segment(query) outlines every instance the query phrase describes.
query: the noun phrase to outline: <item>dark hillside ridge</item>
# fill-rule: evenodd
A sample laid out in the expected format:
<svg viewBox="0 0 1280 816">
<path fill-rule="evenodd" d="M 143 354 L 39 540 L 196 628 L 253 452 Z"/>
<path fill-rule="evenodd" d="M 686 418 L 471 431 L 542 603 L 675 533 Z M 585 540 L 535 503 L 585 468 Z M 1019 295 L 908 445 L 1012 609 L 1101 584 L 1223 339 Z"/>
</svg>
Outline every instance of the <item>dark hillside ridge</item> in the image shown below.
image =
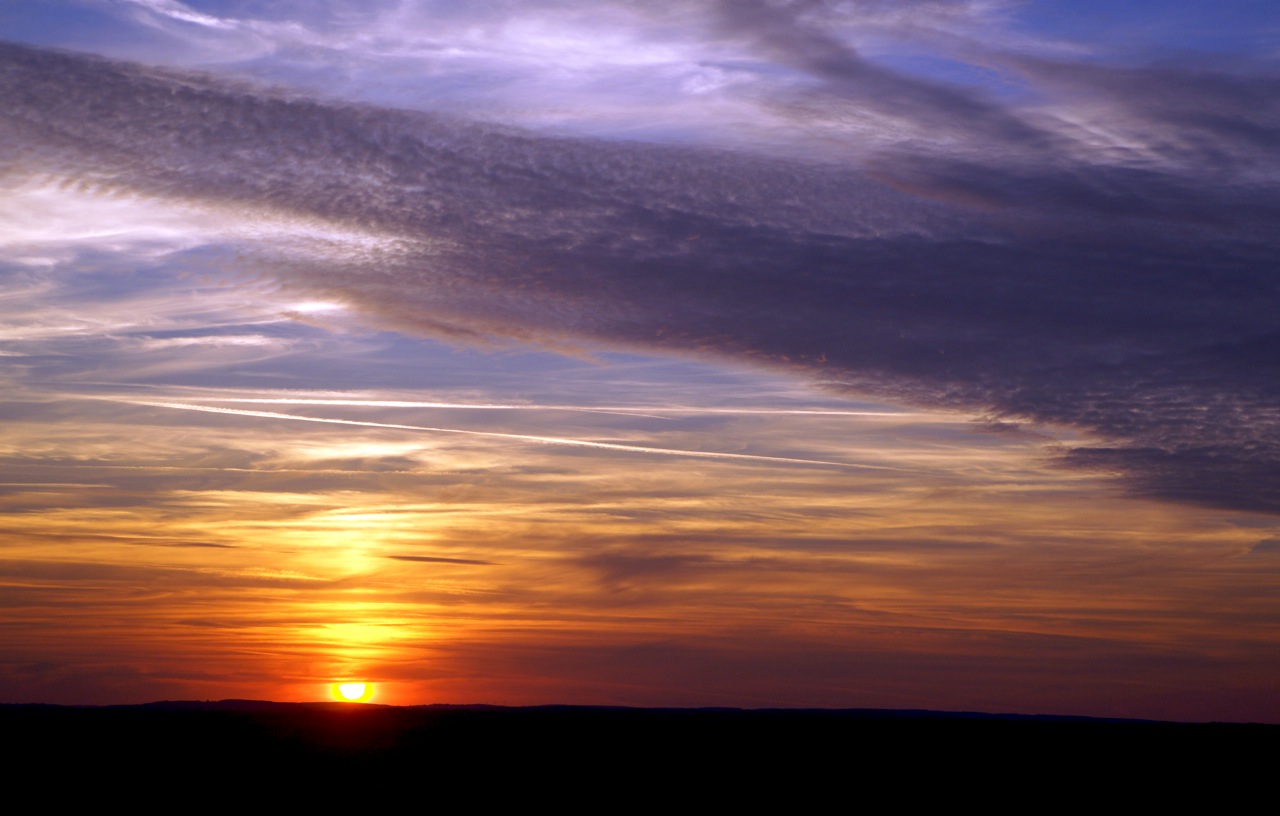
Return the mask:
<svg viewBox="0 0 1280 816">
<path fill-rule="evenodd" d="M 1270 778 L 1263 768 L 1280 733 L 1280 725 L 1197 723 L 925 711 L 781 709 L 658 709 L 570 706 L 506 707 L 478 705 L 394 706 L 228 700 L 216 702 L 167 701 L 135 706 L 73 707 L 42 705 L 0 705 L 0 726 L 18 767 L 119 769 L 271 775 L 332 770 L 443 775 L 448 779 L 511 773 L 536 777 L 588 774 L 594 777 L 699 781 L 722 773 L 772 784 L 792 778 L 837 780 L 856 772 L 860 785 L 917 784 L 920 774 L 962 785 L 993 774 L 1051 782 L 1083 774 L 1097 781 L 1114 776 L 1132 778 L 1136 762 L 1171 779 L 1183 770 L 1202 781 L 1222 770 L 1237 778 Z"/>
</svg>

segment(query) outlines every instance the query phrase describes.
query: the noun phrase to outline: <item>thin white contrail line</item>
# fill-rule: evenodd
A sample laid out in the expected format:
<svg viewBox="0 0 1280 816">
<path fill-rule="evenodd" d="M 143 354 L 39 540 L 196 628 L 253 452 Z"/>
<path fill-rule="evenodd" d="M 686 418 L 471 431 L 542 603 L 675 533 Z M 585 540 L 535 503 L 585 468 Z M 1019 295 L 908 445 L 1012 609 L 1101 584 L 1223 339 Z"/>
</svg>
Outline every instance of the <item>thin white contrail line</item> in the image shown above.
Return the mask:
<svg viewBox="0 0 1280 816">
<path fill-rule="evenodd" d="M 602 413 L 640 414 L 650 416 L 665 414 L 758 414 L 881 417 L 897 417 L 904 418 L 936 415 L 904 412 L 839 410 L 833 409 L 716 408 L 677 406 L 602 406 L 590 407 L 574 405 L 550 404 L 463 403 L 453 402 L 335 399 L 281 398 L 194 397 L 202 402 L 230 402 L 234 403 L 371 407 L 472 409 L 487 410 L 555 410 Z"/>
<path fill-rule="evenodd" d="M 487 410 L 553 410 L 609 414 L 665 420 L 669 418 L 652 412 L 665 409 L 633 407 L 592 407 L 561 405 L 435 402 L 379 400 L 264 398 L 228 398 L 195 396 L 191 398 L 206 402 L 220 402 L 289 405 L 305 405 L 394 408 L 468 409 Z"/>
<path fill-rule="evenodd" d="M 460 429 L 302 416 L 282 413 L 202 406 L 183 403 L 142 401 L 128 401 L 132 404 L 182 410 L 343 425 L 456 434 L 518 440 L 546 444 L 573 446 L 627 452 L 676 456 L 784 463 L 878 470 L 903 470 L 893 467 L 795 458 L 650 447 L 567 438 Z"/>
<path fill-rule="evenodd" d="M 59 488 L 109 488 L 113 486 L 106 484 L 86 483 L 50 482 L 0 482 L 0 487 Z"/>
</svg>

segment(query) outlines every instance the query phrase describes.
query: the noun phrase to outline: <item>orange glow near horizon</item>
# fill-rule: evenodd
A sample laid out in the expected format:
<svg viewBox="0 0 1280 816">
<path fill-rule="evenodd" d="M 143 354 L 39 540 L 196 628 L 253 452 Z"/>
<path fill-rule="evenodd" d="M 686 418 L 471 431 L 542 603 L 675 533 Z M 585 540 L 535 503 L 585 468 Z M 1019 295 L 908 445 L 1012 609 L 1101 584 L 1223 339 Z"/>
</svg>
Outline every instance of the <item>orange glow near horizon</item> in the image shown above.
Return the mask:
<svg viewBox="0 0 1280 816">
<path fill-rule="evenodd" d="M 479 438 L 406 436 L 388 429 L 301 424 L 287 433 L 254 417 L 183 414 L 173 426 L 106 401 L 84 401 L 73 424 L 28 408 L 0 434 L 5 473 L 0 489 L 0 593 L 7 597 L 4 654 L 22 657 L 0 666 L 5 701 L 106 704 L 171 699 L 255 699 L 411 706 L 438 703 L 931 708 L 1200 719 L 1280 719 L 1275 694 L 1280 527 L 1274 521 L 1120 495 L 1092 474 L 1045 466 L 1045 435 L 986 434 L 934 416 L 801 417 L 748 414 L 701 428 L 607 414 L 585 420 L 529 411 L 514 425 L 473 417 L 477 426 L 542 434 L 599 435 L 668 447 L 721 444 L 723 433 L 770 442 L 767 450 L 912 469 L 852 471 L 710 460 L 700 465 Z M 369 409 L 349 415 L 395 423 L 398 409 Z M 123 672 L 140 679 L 125 694 L 108 679 Z"/>
<path fill-rule="evenodd" d="M 335 701 L 353 703 L 364 703 L 372 701 L 375 691 L 375 684 L 368 682 L 342 682 L 331 684 L 331 695 Z"/>
</svg>

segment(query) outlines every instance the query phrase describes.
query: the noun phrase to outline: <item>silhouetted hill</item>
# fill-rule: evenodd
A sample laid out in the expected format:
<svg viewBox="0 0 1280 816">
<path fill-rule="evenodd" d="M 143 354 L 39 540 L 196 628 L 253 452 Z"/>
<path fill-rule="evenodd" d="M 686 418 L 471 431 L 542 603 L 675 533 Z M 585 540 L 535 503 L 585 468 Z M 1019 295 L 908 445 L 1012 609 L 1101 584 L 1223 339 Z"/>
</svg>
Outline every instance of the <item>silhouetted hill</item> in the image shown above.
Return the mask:
<svg viewBox="0 0 1280 816">
<path fill-rule="evenodd" d="M 1268 779 L 1270 746 L 1280 734 L 1280 725 L 1206 724 L 926 711 L 678 709 L 547 706 L 513 708 L 477 705 L 393 706 L 227 700 L 214 702 L 170 701 L 134 706 L 77 707 L 0 705 L 0 728 L 9 746 L 23 746 L 15 767 L 59 768 L 74 776 L 89 771 L 191 778 L 214 774 L 226 785 L 271 783 L 286 779 L 380 779 L 393 785 L 428 779 L 432 785 L 468 785 L 497 796 L 495 785 L 517 784 L 546 792 L 548 786 L 621 785 L 634 796 L 653 797 L 660 791 L 699 791 L 698 796 L 750 800 L 752 791 L 802 797 L 827 789 L 891 790 L 913 799 L 959 795 L 987 785 L 995 793 L 1031 785 L 1066 796 L 1107 784 L 1131 785 L 1148 773 L 1178 784 L 1210 784 L 1215 778 Z"/>
</svg>

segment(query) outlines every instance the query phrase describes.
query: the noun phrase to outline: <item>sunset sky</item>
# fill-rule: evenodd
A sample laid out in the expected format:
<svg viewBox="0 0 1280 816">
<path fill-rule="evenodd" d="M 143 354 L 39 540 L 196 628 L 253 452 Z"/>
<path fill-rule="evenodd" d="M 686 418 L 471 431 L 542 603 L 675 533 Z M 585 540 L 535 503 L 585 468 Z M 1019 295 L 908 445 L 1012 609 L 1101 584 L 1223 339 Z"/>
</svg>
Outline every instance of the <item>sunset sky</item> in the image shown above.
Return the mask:
<svg viewBox="0 0 1280 816">
<path fill-rule="evenodd" d="M 375 702 L 917 708 L 1280 723 L 1280 6 L 1272 0 L 687 0 L 682 3 L 190 0 L 18 0 L 0 5 L 0 702 L 131 703 L 165 699 L 325 699 L 337 681 L 372 681 Z"/>
</svg>

